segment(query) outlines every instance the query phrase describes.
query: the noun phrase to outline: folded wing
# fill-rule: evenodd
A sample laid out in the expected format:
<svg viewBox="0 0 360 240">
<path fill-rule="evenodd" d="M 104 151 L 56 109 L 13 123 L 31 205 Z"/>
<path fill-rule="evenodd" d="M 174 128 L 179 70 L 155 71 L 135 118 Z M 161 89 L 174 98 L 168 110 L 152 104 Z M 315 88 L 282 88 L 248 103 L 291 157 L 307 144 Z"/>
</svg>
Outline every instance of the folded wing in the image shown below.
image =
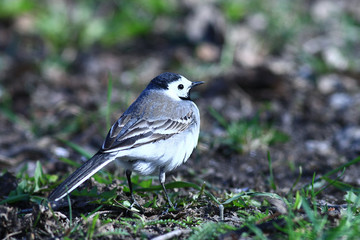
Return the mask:
<svg viewBox="0 0 360 240">
<path fill-rule="evenodd" d="M 128 116 L 123 116 L 112 126 L 102 147 L 102 152 L 110 152 L 119 151 L 127 149 L 134 148 L 151 142 L 155 142 L 160 140 L 164 140 L 174 135 L 184 131 L 194 122 L 195 118 L 194 113 L 191 111 L 184 116 L 178 119 L 167 119 L 155 120 L 132 118 Z"/>
</svg>

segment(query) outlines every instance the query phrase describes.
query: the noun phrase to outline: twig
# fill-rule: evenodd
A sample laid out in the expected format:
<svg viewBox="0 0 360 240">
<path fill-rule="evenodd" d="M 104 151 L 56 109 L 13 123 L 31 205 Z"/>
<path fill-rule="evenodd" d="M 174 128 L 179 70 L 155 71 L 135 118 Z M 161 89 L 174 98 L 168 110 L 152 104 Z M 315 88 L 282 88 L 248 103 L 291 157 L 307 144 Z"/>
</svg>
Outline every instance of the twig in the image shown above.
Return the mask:
<svg viewBox="0 0 360 240">
<path fill-rule="evenodd" d="M 120 211 L 110 210 L 105 210 L 101 211 L 97 211 L 88 216 L 87 215 L 87 219 L 91 219 L 97 214 L 101 215 L 106 214 L 118 213 Z"/>
<path fill-rule="evenodd" d="M 28 153 L 41 155 L 45 158 L 50 159 L 52 159 L 52 155 L 47 151 L 40 148 L 36 146 L 30 145 L 26 145 L 22 146 L 15 146 L 13 147 L 9 150 L 3 153 L 4 155 L 5 156 L 9 158 L 13 158 L 20 154 Z"/>
<path fill-rule="evenodd" d="M 163 235 L 158 236 L 152 239 L 153 240 L 164 240 L 173 239 L 171 238 L 182 236 L 180 235 L 185 234 L 191 232 L 191 230 L 189 229 L 178 229 L 173 231 L 172 231 Z"/>
<path fill-rule="evenodd" d="M 18 232 L 14 232 L 7 235 L 4 239 L 10 239 L 10 237 L 17 235 L 23 232 L 21 231 L 16 231 Z"/>
<path fill-rule="evenodd" d="M 22 161 L 16 158 L 11 158 L 4 155 L 0 154 L 0 163 L 1 165 L 10 166 L 14 166 L 18 164 L 18 163 Z"/>
</svg>

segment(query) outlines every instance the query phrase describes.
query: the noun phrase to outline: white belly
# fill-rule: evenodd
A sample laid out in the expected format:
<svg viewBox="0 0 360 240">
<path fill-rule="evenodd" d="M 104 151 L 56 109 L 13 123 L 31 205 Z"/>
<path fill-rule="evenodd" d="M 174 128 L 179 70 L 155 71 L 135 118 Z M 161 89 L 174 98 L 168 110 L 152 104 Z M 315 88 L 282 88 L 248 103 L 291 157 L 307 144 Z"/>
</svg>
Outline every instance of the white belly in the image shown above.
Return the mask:
<svg viewBox="0 0 360 240">
<path fill-rule="evenodd" d="M 149 175 L 159 171 L 160 168 L 163 168 L 163 171 L 167 172 L 172 170 L 187 161 L 197 144 L 199 135 L 199 123 L 189 130 L 175 135 L 165 140 L 161 140 L 156 142 L 145 144 L 141 146 L 123 151 L 119 151 L 117 159 L 120 165 L 125 168 L 136 172 L 143 175 Z"/>
</svg>

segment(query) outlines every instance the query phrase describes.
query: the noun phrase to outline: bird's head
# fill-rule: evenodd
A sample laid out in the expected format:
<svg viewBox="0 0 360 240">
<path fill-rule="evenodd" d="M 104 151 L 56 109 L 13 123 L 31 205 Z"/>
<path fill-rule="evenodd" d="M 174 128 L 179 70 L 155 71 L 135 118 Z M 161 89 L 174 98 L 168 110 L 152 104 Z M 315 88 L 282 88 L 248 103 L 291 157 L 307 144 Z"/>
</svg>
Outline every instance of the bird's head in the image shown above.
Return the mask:
<svg viewBox="0 0 360 240">
<path fill-rule="evenodd" d="M 205 82 L 200 81 L 198 82 L 192 82 L 187 79 L 183 76 L 178 74 L 165 72 L 161 74 L 153 79 L 150 83 L 147 88 L 149 89 L 153 89 L 160 90 L 164 91 L 167 95 L 176 100 L 190 100 L 190 92 L 192 88 Z"/>
</svg>

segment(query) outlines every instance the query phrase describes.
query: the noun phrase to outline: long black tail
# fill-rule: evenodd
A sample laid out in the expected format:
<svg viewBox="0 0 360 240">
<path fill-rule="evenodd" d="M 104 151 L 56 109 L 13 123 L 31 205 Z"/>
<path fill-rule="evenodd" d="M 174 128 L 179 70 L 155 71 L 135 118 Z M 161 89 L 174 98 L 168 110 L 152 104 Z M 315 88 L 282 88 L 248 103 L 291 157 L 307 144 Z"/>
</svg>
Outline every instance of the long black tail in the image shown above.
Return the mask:
<svg viewBox="0 0 360 240">
<path fill-rule="evenodd" d="M 99 152 L 92 157 L 92 158 L 87 161 L 74 172 L 64 181 L 49 195 L 48 200 L 51 201 L 57 201 L 61 199 L 77 188 L 81 184 L 88 179 L 106 165 L 115 159 L 114 154 L 106 153 L 101 153 Z"/>
</svg>

